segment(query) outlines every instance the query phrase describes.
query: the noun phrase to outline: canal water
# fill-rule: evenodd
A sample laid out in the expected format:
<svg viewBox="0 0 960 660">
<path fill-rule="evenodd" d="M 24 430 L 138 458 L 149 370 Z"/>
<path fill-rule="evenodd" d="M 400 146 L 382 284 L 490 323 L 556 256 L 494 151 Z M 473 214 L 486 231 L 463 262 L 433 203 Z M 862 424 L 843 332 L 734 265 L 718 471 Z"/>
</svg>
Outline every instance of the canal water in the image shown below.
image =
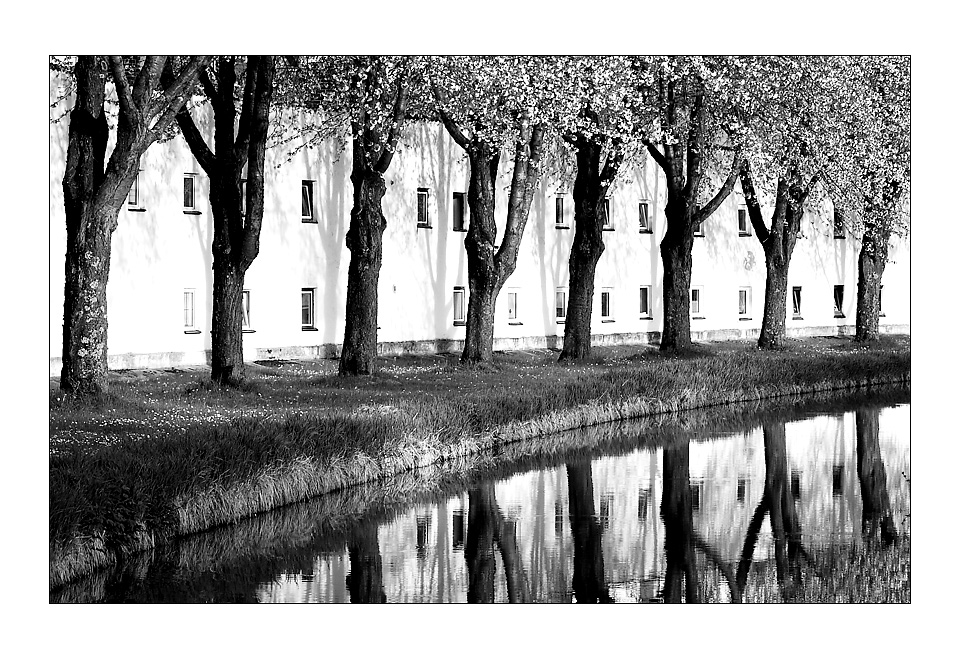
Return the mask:
<svg viewBox="0 0 960 660">
<path fill-rule="evenodd" d="M 864 545 L 873 548 L 908 539 L 910 504 L 909 390 L 897 389 L 849 395 L 777 401 L 611 424 L 504 446 L 492 456 L 476 457 L 325 496 L 177 542 L 135 557 L 117 570 L 100 573 L 51 593 L 51 602 L 179 602 L 335 603 L 378 602 L 774 602 L 813 571 L 810 555 Z"/>
</svg>

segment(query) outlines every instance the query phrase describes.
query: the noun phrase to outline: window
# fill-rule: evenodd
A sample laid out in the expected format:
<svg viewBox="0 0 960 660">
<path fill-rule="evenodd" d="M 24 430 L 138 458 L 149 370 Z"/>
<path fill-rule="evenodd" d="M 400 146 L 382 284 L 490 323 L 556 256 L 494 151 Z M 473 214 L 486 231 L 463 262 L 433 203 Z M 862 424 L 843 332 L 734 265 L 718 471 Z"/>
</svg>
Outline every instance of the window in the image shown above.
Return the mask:
<svg viewBox="0 0 960 660">
<path fill-rule="evenodd" d="M 463 510 L 455 510 L 453 514 L 453 523 L 452 542 L 454 550 L 463 549 L 465 538 L 465 519 Z"/>
<path fill-rule="evenodd" d="M 834 239 L 845 239 L 844 222 L 844 215 L 841 209 L 834 207 Z"/>
<path fill-rule="evenodd" d="M 556 322 L 560 324 L 565 322 L 567 307 L 567 289 L 557 288 L 555 298 Z"/>
<path fill-rule="evenodd" d="M 745 208 L 739 208 L 737 212 L 738 222 L 738 231 L 740 236 L 751 236 L 750 226 L 747 209 Z"/>
<path fill-rule="evenodd" d="M 703 318 L 702 313 L 702 287 L 692 287 L 690 291 L 690 309 L 691 315 L 695 318 Z"/>
<path fill-rule="evenodd" d="M 747 479 L 743 477 L 739 477 L 737 483 L 737 503 L 744 503 L 746 494 L 747 486 Z"/>
<path fill-rule="evenodd" d="M 613 288 L 606 288 L 601 291 L 601 322 L 614 322 L 612 304 Z"/>
<path fill-rule="evenodd" d="M 184 330 L 185 334 L 199 334 L 200 331 L 196 328 L 195 321 L 195 289 L 184 289 L 183 302 L 183 310 Z"/>
<path fill-rule="evenodd" d="M 614 494 L 606 493 L 601 495 L 599 505 L 599 515 L 597 516 L 598 520 L 601 524 L 603 530 L 609 529 L 610 525 L 610 519 L 614 501 Z"/>
<path fill-rule="evenodd" d="M 317 222 L 314 210 L 314 181 L 302 180 L 301 195 L 302 223 L 313 223 Z"/>
<path fill-rule="evenodd" d="M 792 496 L 795 500 L 800 499 L 801 495 L 801 477 L 802 473 L 798 470 L 791 470 L 791 492 Z"/>
<path fill-rule="evenodd" d="M 600 208 L 602 223 L 602 229 L 605 231 L 610 231 L 614 229 L 612 222 L 612 218 L 610 206 L 610 201 L 609 197 L 605 197 Z"/>
<path fill-rule="evenodd" d="M 461 192 L 455 192 L 453 195 L 453 216 L 452 227 L 453 231 L 461 232 L 466 231 L 465 220 L 465 193 Z"/>
<path fill-rule="evenodd" d="M 315 330 L 314 306 L 315 298 L 315 288 L 303 288 L 301 293 L 302 321 L 302 330 Z"/>
<path fill-rule="evenodd" d="M 514 289 L 508 291 L 508 320 L 511 325 L 520 325 L 518 313 L 518 291 Z"/>
<path fill-rule="evenodd" d="M 185 173 L 183 177 L 183 210 L 185 214 L 199 214 L 196 208 L 196 173 Z"/>
<path fill-rule="evenodd" d="M 429 188 L 417 188 L 417 227 L 430 228 L 429 205 Z"/>
<path fill-rule="evenodd" d="M 639 305 L 640 315 L 641 318 L 651 318 L 650 305 L 650 286 L 641 286 L 640 289 Z"/>
<path fill-rule="evenodd" d="M 240 193 L 241 215 L 246 216 L 246 200 L 247 180 L 245 179 L 241 179 Z"/>
<path fill-rule="evenodd" d="M 740 287 L 739 292 L 738 309 L 740 320 L 749 320 L 751 315 L 752 299 L 752 292 L 751 287 Z"/>
<path fill-rule="evenodd" d="M 835 497 L 843 495 L 843 485 L 844 467 L 841 463 L 833 466 L 832 483 L 832 495 Z"/>
<path fill-rule="evenodd" d="M 139 170 L 131 186 L 127 199 L 127 210 L 141 212 L 145 210 L 141 204 L 140 177 L 140 172 Z"/>
<path fill-rule="evenodd" d="M 883 311 L 882 301 L 883 285 L 880 285 L 878 291 L 878 312 L 880 317 L 884 317 L 886 315 Z"/>
<path fill-rule="evenodd" d="M 641 487 L 638 492 L 638 520 L 642 522 L 646 521 L 648 517 L 648 511 L 653 500 L 651 487 Z"/>
<path fill-rule="evenodd" d="M 702 221 L 694 227 L 694 237 L 705 237 L 704 227 L 704 223 Z M 701 208 L 699 204 L 694 206 L 694 214 L 699 214 Z"/>
<path fill-rule="evenodd" d="M 801 287 L 796 286 L 792 288 L 792 295 L 793 317 L 795 319 L 801 319 Z"/>
<path fill-rule="evenodd" d="M 843 305 L 844 285 L 834 285 L 834 318 L 844 318 L 843 309 Z"/>
<path fill-rule="evenodd" d="M 465 321 L 466 307 L 465 303 L 466 299 L 465 288 L 460 286 L 454 287 L 453 296 L 453 324 L 456 326 L 460 326 L 465 325 Z"/>
<path fill-rule="evenodd" d="M 242 331 L 252 331 L 250 311 L 250 302 L 251 298 L 249 290 L 243 290 L 242 293 L 241 309 L 242 313 Z"/>
<path fill-rule="evenodd" d="M 555 201 L 555 225 L 558 227 L 567 228 L 564 213 L 564 193 L 557 193 Z"/>
<path fill-rule="evenodd" d="M 639 229 L 640 233 L 653 233 L 649 222 L 649 204 L 646 200 L 639 203 Z"/>
<path fill-rule="evenodd" d="M 692 478 L 689 483 L 691 503 L 693 512 L 698 512 L 700 509 L 702 504 L 703 484 L 703 480 L 700 478 Z"/>
</svg>

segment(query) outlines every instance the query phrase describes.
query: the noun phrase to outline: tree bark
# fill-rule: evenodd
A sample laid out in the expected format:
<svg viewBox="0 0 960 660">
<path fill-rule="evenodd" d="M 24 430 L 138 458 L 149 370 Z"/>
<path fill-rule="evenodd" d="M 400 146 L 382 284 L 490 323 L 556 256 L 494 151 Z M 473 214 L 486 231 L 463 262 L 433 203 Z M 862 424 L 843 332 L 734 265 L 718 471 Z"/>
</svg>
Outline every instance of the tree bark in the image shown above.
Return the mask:
<svg viewBox="0 0 960 660">
<path fill-rule="evenodd" d="M 351 179 L 354 190 L 354 197 L 346 243 L 351 255 L 348 272 L 345 335 L 339 365 L 339 375 L 368 375 L 374 373 L 377 351 L 378 284 L 382 258 L 382 236 L 387 224 L 382 211 L 382 199 L 387 189 L 382 174 L 368 167 L 360 150 L 355 147 Z"/>
<path fill-rule="evenodd" d="M 496 499 L 493 484 L 488 483 L 468 491 L 469 502 L 465 553 L 468 575 L 468 584 L 467 599 L 468 603 L 493 603 L 495 595 L 495 576 L 496 568 L 494 548 Z"/>
<path fill-rule="evenodd" d="M 880 286 L 888 255 L 891 230 L 882 228 L 873 223 L 867 223 L 858 260 L 858 277 L 856 323 L 856 341 L 863 343 L 877 341 L 879 337 L 880 297 Z"/>
<path fill-rule="evenodd" d="M 678 352 L 688 349 L 691 345 L 690 292 L 692 269 L 692 256 L 694 237 L 690 219 L 691 207 L 681 196 L 668 193 L 668 202 L 665 209 L 665 216 L 667 220 L 667 229 L 660 245 L 660 249 L 663 268 L 663 289 L 664 319 L 660 347 L 661 352 Z"/>
<path fill-rule="evenodd" d="M 665 529 L 665 551 L 667 564 L 664 588 L 664 602 L 681 603 L 681 587 L 685 586 L 685 599 L 687 603 L 697 603 L 701 601 L 698 579 L 693 534 L 692 505 L 689 478 L 689 444 L 678 446 L 663 447 L 663 490 L 661 512 Z"/>
<path fill-rule="evenodd" d="M 469 293 L 464 347 L 461 356 L 461 363 L 478 363 L 491 361 L 492 357 L 495 306 L 503 281 L 497 262 L 495 248 L 497 233 L 495 218 L 495 190 L 499 160 L 499 151 L 479 142 L 473 142 L 467 148 L 470 170 L 468 189 L 468 203 L 470 216 L 468 232 L 464 242 L 467 255 Z"/>
<path fill-rule="evenodd" d="M 898 534 L 892 515 L 885 470 L 879 446 L 879 409 L 862 409 L 856 412 L 857 469 L 861 490 L 863 507 L 862 520 L 862 535 L 865 541 L 872 542 L 879 536 L 884 546 L 889 546 L 897 540 Z"/>
<path fill-rule="evenodd" d="M 559 357 L 559 361 L 580 361 L 588 359 L 591 353 L 591 326 L 596 266 L 605 248 L 602 236 L 603 214 L 602 210 L 607 189 L 619 166 L 619 159 L 601 168 L 600 160 L 602 149 L 600 145 L 582 136 L 578 136 L 570 141 L 576 148 L 577 171 L 573 191 L 575 232 L 569 260 L 569 290 L 567 314 L 565 319 L 563 348 Z"/>
<path fill-rule="evenodd" d="M 102 392 L 106 385 L 107 340 L 106 286 L 109 272 L 112 229 L 108 209 L 97 209 L 96 191 L 103 181 L 105 152 L 108 136 L 108 126 L 103 107 L 105 92 L 105 79 L 99 69 L 100 63 L 96 57 L 79 57 L 75 69 L 77 81 L 77 98 L 70 116 L 68 152 L 63 185 L 67 235 L 65 275 L 62 365 L 60 389 L 81 394 Z"/>
<path fill-rule="evenodd" d="M 604 577 L 604 565 L 602 549 L 602 528 L 595 514 L 591 463 L 587 460 L 567 464 L 567 472 L 570 520 L 574 546 L 574 559 L 573 590 L 578 603 L 604 603 L 613 602 L 609 594 Z"/>
</svg>

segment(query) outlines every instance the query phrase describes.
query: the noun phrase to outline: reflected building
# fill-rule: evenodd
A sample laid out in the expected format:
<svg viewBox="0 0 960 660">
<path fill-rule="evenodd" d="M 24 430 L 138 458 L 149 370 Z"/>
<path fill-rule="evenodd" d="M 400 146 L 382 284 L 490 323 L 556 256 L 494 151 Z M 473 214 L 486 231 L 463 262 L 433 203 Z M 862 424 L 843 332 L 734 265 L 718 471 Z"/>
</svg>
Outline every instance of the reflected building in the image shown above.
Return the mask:
<svg viewBox="0 0 960 660">
<path fill-rule="evenodd" d="M 570 469 L 563 465 L 510 476 L 490 485 L 486 494 L 469 491 L 417 506 L 377 527 L 377 543 L 382 563 L 382 585 L 387 602 L 466 602 L 471 582 L 470 561 L 482 556 L 475 573 L 484 580 L 476 594 L 500 603 L 527 597 L 536 602 L 569 602 L 573 595 L 578 553 L 597 541 L 602 554 L 584 567 L 603 567 L 592 574 L 593 584 L 602 583 L 610 600 L 632 602 L 658 600 L 665 583 L 667 564 L 664 545 L 667 533 L 661 513 L 664 491 L 664 449 L 658 448 L 593 459 L 586 463 L 591 483 L 589 502 L 578 502 L 571 511 Z M 783 424 L 785 490 L 794 507 L 805 548 L 838 541 L 862 543 L 863 507 L 857 465 L 856 413 L 812 416 Z M 766 475 L 763 429 L 758 427 L 737 434 L 696 438 L 687 445 L 688 479 L 687 487 L 693 531 L 702 545 L 733 566 L 740 557 L 749 525 L 764 494 Z M 352 568 L 346 542 L 341 553 L 323 553 L 297 574 L 283 574 L 256 593 L 261 602 L 349 602 L 345 579 Z M 903 475 L 909 473 L 909 405 L 886 408 L 877 414 L 876 448 L 882 460 L 891 520 L 902 529 L 909 510 L 909 485 Z M 726 583 L 713 569 L 715 565 L 698 546 L 695 567 L 705 599 L 728 599 Z M 752 555 L 754 572 L 776 558 L 769 518 L 764 517 Z M 570 516 L 579 510 L 586 525 L 578 529 Z M 475 537 L 480 554 L 472 555 L 471 540 Z"/>
</svg>

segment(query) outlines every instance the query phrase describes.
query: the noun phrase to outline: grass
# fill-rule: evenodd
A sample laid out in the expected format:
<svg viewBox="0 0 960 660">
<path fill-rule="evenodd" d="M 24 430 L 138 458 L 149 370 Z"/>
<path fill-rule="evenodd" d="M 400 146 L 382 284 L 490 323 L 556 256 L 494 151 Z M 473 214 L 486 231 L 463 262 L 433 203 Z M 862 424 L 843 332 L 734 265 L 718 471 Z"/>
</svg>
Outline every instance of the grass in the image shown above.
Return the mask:
<svg viewBox="0 0 960 660">
<path fill-rule="evenodd" d="M 94 401 L 80 402 L 64 398 L 51 386 L 50 525 L 51 587 L 170 537 L 197 532 L 326 492 L 494 448 L 508 442 L 606 421 L 782 395 L 908 380 L 910 371 L 909 337 L 889 337 L 866 350 L 844 337 L 796 341 L 780 352 L 760 352 L 745 341 L 700 345 L 689 356 L 669 358 L 646 346 L 601 348 L 593 364 L 558 366 L 553 352 L 499 354 L 492 367 L 460 368 L 454 355 L 383 359 L 377 376 L 341 379 L 334 375 L 335 361 L 250 367 L 249 382 L 243 389 L 223 391 L 209 386 L 198 371 L 112 373 L 110 393 Z"/>
</svg>

